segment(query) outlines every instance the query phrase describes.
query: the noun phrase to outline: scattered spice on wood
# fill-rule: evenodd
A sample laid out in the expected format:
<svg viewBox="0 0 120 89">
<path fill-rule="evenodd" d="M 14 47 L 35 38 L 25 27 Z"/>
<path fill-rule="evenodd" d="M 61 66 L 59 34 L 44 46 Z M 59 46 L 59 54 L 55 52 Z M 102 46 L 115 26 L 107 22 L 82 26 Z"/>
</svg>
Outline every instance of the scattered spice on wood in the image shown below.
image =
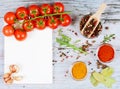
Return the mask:
<svg viewBox="0 0 120 89">
<path fill-rule="evenodd" d="M 82 45 L 82 49 L 83 51 L 87 51 L 87 50 L 89 46 L 87 45 Z"/>
<path fill-rule="evenodd" d="M 70 56 L 66 56 L 66 59 L 70 58 L 68 57 Z"/>
<path fill-rule="evenodd" d="M 54 67 L 55 63 L 57 63 L 57 60 L 52 60 L 53 64 Z"/>
<path fill-rule="evenodd" d="M 68 74 L 69 72 L 67 69 L 66 73 Z"/>
<path fill-rule="evenodd" d="M 82 46 L 82 50 L 87 51 L 89 51 L 89 47 L 93 45 L 87 41 L 89 40 L 86 40 L 85 44 L 83 45 Z"/>
<path fill-rule="evenodd" d="M 93 55 L 96 56 L 96 54 Z"/>
<path fill-rule="evenodd" d="M 88 61 L 88 65 L 91 65 L 92 63 L 93 62 Z"/>
<path fill-rule="evenodd" d="M 107 26 L 104 28 L 107 30 L 109 30 L 109 27 Z"/>
<path fill-rule="evenodd" d="M 89 46 L 92 46 L 92 44 L 88 42 L 90 41 L 86 40 L 86 44 Z"/>
<path fill-rule="evenodd" d="M 60 61 L 63 62 L 65 60 L 63 59 Z"/>
<path fill-rule="evenodd" d="M 64 50 L 66 48 L 58 48 L 58 50 Z"/>
<path fill-rule="evenodd" d="M 78 33 L 77 32 L 73 33 L 77 36 L 78 36 Z"/>
<path fill-rule="evenodd" d="M 112 37 L 112 39 L 115 39 L 115 37 Z"/>
<path fill-rule="evenodd" d="M 69 29 L 67 30 L 71 32 L 75 35 L 78 36 L 78 33 L 71 29 Z"/>
<path fill-rule="evenodd" d="M 57 60 L 53 60 L 53 62 L 57 62 Z"/>
<path fill-rule="evenodd" d="M 67 51 L 67 55 L 69 52 L 70 51 Z"/>
<path fill-rule="evenodd" d="M 90 51 L 90 53 L 93 53 L 93 51 Z"/>
<path fill-rule="evenodd" d="M 97 59 L 96 65 L 97 63 L 97 68 L 100 69 L 100 68 L 105 69 L 107 66 L 108 68 L 108 66 L 102 63 L 98 60 Z"/>
<path fill-rule="evenodd" d="M 80 55 L 79 55 L 75 58 L 78 59 L 80 58 Z"/>
<path fill-rule="evenodd" d="M 66 55 L 66 54 L 62 52 L 60 55 L 60 57 L 65 57 Z"/>
<path fill-rule="evenodd" d="M 62 52 L 62 55 L 65 56 L 66 56 L 66 54 Z"/>
<path fill-rule="evenodd" d="M 93 68 L 90 69 L 93 70 Z"/>
<path fill-rule="evenodd" d="M 92 43 L 95 43 L 96 41 L 97 40 L 93 40 Z"/>
<path fill-rule="evenodd" d="M 68 69 L 67 71 L 66 69 L 65 74 L 64 76 L 67 77 L 69 73 Z"/>
<path fill-rule="evenodd" d="M 66 73 L 64 76 L 67 77 Z"/>
</svg>

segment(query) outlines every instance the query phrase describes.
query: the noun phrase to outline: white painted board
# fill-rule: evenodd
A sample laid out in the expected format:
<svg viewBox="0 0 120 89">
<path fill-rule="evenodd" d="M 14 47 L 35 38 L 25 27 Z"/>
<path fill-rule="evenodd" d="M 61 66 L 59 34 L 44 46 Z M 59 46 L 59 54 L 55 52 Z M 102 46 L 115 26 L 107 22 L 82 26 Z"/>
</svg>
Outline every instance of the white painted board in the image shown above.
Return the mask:
<svg viewBox="0 0 120 89">
<path fill-rule="evenodd" d="M 9 66 L 13 64 L 15 64 L 19 66 L 20 67 L 20 71 L 16 74 L 18 75 L 22 75 L 23 77 L 24 78 L 20 81 L 14 81 L 15 84 L 45 84 L 52 83 L 52 77 L 53 79 L 52 72 L 52 30 L 48 28 L 45 29 L 41 31 L 36 29 L 34 29 L 34 31 L 28 33 L 27 39 L 23 41 L 17 41 L 14 37 L 5 37 L 4 42 L 4 71 L 5 73 L 9 72 Z"/>
</svg>

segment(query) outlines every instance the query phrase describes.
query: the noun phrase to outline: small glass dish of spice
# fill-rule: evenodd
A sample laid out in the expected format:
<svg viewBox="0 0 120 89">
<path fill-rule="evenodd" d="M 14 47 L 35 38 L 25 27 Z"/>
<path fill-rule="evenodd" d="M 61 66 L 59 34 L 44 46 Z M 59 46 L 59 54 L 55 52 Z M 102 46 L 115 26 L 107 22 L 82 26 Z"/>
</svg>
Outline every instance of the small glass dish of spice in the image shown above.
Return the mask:
<svg viewBox="0 0 120 89">
<path fill-rule="evenodd" d="M 83 33 L 82 31 L 82 35 L 88 38 L 88 37 L 91 33 L 93 29 L 97 22 L 95 19 L 92 19 L 86 27 L 85 26 Z M 91 36 L 89 37 L 92 38 L 98 37 L 102 30 L 102 25 L 100 21 L 99 23 L 95 29 L 95 30 Z M 82 18 L 80 22 L 80 32 L 81 32 L 83 28 L 89 19 L 91 15 L 92 17 L 92 13 L 91 13 L 87 15 L 86 15 L 83 17 Z"/>
<path fill-rule="evenodd" d="M 71 67 L 71 75 L 73 79 L 77 80 L 81 80 L 85 79 L 85 78 L 87 75 L 87 67 L 85 63 L 81 61 L 76 61 L 78 62 L 74 62 Z"/>
<path fill-rule="evenodd" d="M 108 63 L 112 61 L 113 61 L 115 55 L 115 51 L 112 45 L 108 44 L 109 43 L 105 43 L 103 44 L 99 47 L 97 51 L 98 51 L 97 54 L 99 61 L 103 62 L 104 63 Z"/>
</svg>

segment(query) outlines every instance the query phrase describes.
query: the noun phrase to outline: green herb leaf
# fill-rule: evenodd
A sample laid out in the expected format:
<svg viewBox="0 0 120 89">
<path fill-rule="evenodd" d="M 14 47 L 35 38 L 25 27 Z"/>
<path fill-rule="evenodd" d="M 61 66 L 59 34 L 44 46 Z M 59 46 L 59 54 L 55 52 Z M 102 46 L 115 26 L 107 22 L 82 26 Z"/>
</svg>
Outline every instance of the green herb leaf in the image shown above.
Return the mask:
<svg viewBox="0 0 120 89">
<path fill-rule="evenodd" d="M 93 86 L 97 86 L 99 83 L 93 76 L 92 74 L 90 77 L 90 80 L 93 85 Z"/>
<path fill-rule="evenodd" d="M 79 51 L 81 53 L 86 54 L 88 53 L 81 48 L 83 47 L 80 47 L 80 48 L 70 43 L 71 39 L 71 38 L 63 34 L 62 35 L 62 30 L 61 28 L 58 32 L 58 33 L 60 37 L 61 38 L 56 38 L 56 42 L 57 42 L 62 46 L 63 45 L 67 47 L 69 47 L 76 51 Z"/>
<path fill-rule="evenodd" d="M 97 72 L 95 72 L 94 71 L 93 76 L 97 81 L 101 82 L 105 81 L 105 79 L 103 75 Z"/>
<path fill-rule="evenodd" d="M 95 71 L 92 73 L 91 74 L 90 80 L 94 87 L 95 86 L 96 86 L 100 83 L 104 84 L 106 87 L 111 88 L 112 87 L 112 83 L 113 84 L 116 82 L 114 78 L 111 77 L 113 73 L 113 69 L 109 67 L 108 67 L 104 69 L 100 72 L 97 72 Z"/>
<path fill-rule="evenodd" d="M 81 41 L 82 40 L 76 40 L 74 43 L 76 44 L 77 43 Z"/>
<path fill-rule="evenodd" d="M 112 88 L 112 84 L 114 84 L 116 82 L 114 78 L 109 77 L 105 79 L 107 80 L 103 82 L 102 82 L 106 87 L 111 88 Z"/>
<path fill-rule="evenodd" d="M 113 73 L 113 68 L 108 67 L 104 69 L 101 71 L 101 74 L 105 76 L 106 77 L 110 77 Z"/>
<path fill-rule="evenodd" d="M 102 43 L 107 43 L 111 41 L 111 40 L 115 35 L 116 34 L 112 34 L 104 36 L 104 41 L 103 39 Z"/>
</svg>

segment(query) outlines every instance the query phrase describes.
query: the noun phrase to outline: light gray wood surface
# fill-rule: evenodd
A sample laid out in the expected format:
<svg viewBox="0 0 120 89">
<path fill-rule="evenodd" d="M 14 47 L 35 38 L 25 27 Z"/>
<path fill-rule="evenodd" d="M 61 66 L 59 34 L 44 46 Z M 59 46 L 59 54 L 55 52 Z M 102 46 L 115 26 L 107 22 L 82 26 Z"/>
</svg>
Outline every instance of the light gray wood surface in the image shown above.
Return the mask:
<svg viewBox="0 0 120 89">
<path fill-rule="evenodd" d="M 3 82 L 2 78 L 3 74 L 4 58 L 4 38 L 2 34 L 2 32 L 0 32 L 0 89 L 107 89 L 107 88 L 100 84 L 99 86 L 95 87 L 92 86 L 89 79 L 90 73 L 92 72 L 91 69 L 92 67 L 95 71 L 96 69 L 96 65 L 95 60 L 98 58 L 95 56 L 91 53 L 86 56 L 83 55 L 73 51 L 74 50 L 65 47 L 61 47 L 66 49 L 62 50 L 58 50 L 58 48 L 62 48 L 56 43 L 55 39 L 58 35 L 58 31 L 60 27 L 61 29 L 62 27 L 63 29 L 63 33 L 73 38 L 72 39 L 73 42 L 78 39 L 82 40 L 83 44 L 87 39 L 85 38 L 80 34 L 79 29 L 79 24 L 80 18 L 84 15 L 88 14 L 88 13 L 92 12 L 94 13 L 100 5 L 100 4 L 104 2 L 107 4 L 107 8 L 106 8 L 104 13 L 102 14 L 101 21 L 103 25 L 103 30 L 101 34 L 98 38 L 95 38 L 96 42 L 90 49 L 90 51 L 92 50 L 95 54 L 96 52 L 97 47 L 99 47 L 100 43 L 103 39 L 104 35 L 114 33 L 116 34 L 116 39 L 111 41 L 110 44 L 112 44 L 116 51 L 116 53 L 114 61 L 108 64 L 110 66 L 114 68 L 115 72 L 113 75 L 117 82 L 113 85 L 112 89 L 120 89 L 120 0 L 63 0 L 60 2 L 63 2 L 65 6 L 65 10 L 68 11 L 72 11 L 71 16 L 74 20 L 72 23 L 72 25 L 67 27 L 64 27 L 59 26 L 59 28 L 53 31 L 53 60 L 54 60 L 58 61 L 54 64 L 53 69 L 53 84 L 47 85 L 43 85 L 39 84 L 35 85 L 26 85 L 28 84 L 20 85 L 5 85 Z M 38 5 L 42 3 L 52 3 L 59 0 L 1 0 L 0 3 L 0 31 L 2 31 L 2 28 L 4 24 L 3 19 L 4 14 L 8 11 L 15 11 L 16 8 L 20 6 L 27 6 L 31 4 L 38 4 Z M 73 62 L 77 61 L 76 58 L 79 54 L 81 57 L 77 60 L 80 60 L 86 62 L 87 65 L 89 60 L 90 61 L 92 62 L 91 66 L 88 66 L 89 71 L 86 79 L 82 81 L 76 81 L 71 78 L 69 69 Z M 60 53 L 59 54 L 60 51 L 65 52 L 65 53 L 69 51 L 69 54 L 67 54 L 68 56 L 72 55 L 74 57 L 67 59 L 64 57 L 59 57 Z M 74 35 L 69 29 L 71 29 L 78 33 L 78 36 Z M 107 26 L 109 27 L 109 30 L 105 30 L 106 25 Z M 89 43 L 90 42 L 94 39 L 89 39 Z M 67 74 L 66 71 L 69 71 Z"/>
</svg>

